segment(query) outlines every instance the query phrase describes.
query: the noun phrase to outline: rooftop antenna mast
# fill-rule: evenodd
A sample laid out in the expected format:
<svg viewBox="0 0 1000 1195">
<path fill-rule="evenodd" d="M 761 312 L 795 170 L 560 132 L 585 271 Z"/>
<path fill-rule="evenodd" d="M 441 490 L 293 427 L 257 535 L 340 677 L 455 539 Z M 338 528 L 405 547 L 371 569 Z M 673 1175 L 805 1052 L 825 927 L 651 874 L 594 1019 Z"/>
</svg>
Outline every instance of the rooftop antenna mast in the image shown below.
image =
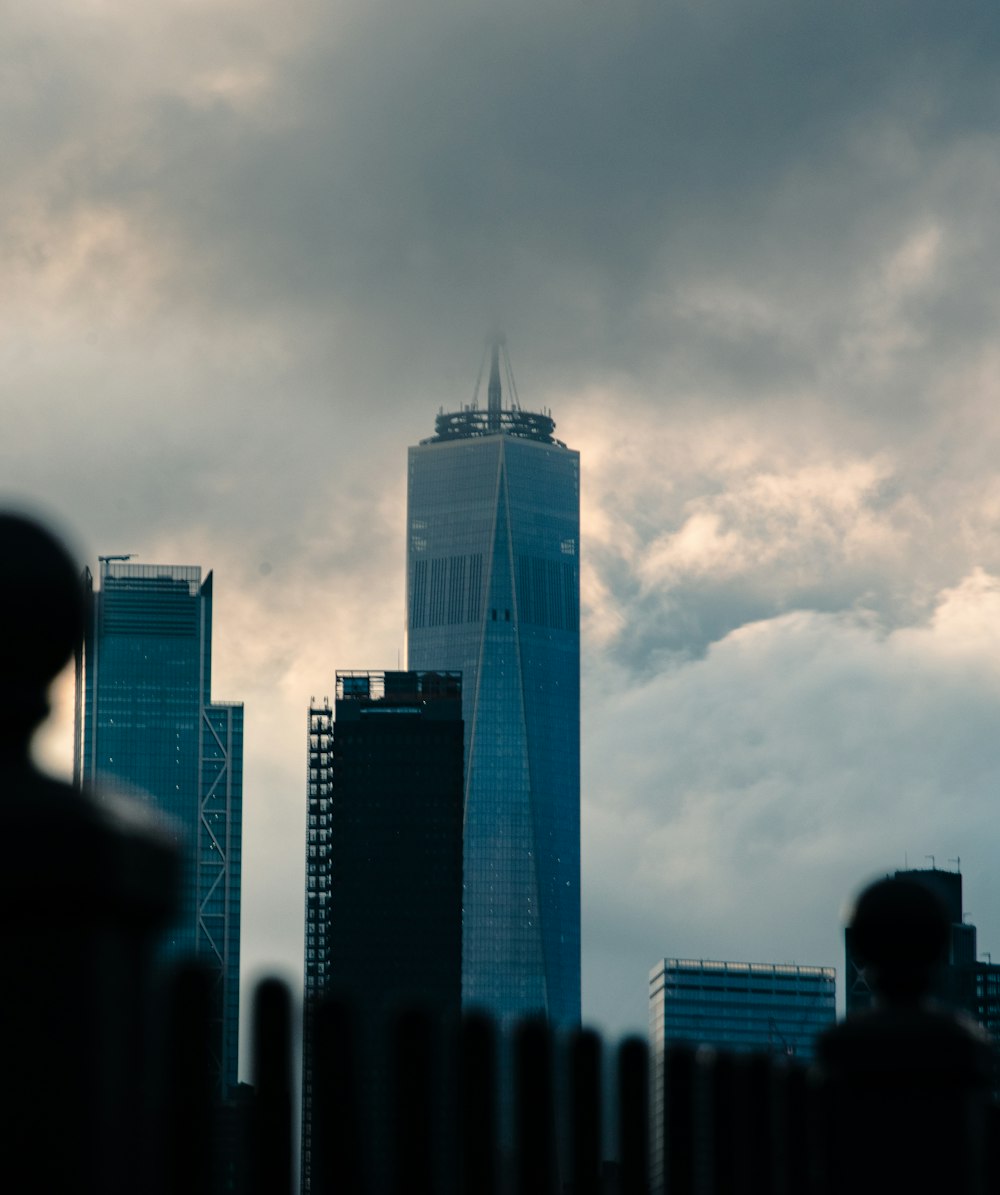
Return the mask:
<svg viewBox="0 0 1000 1195">
<path fill-rule="evenodd" d="M 491 359 L 488 389 L 488 427 L 491 432 L 499 432 L 501 424 L 501 402 L 502 396 L 499 359 L 501 347 L 505 344 L 505 339 L 502 334 L 494 337 L 491 344 Z"/>
<path fill-rule="evenodd" d="M 114 554 L 98 555 L 98 562 L 103 566 L 101 570 L 102 578 L 107 575 L 109 562 L 116 561 L 126 561 L 134 557 L 137 553 L 123 553 L 119 554 Z"/>
<path fill-rule="evenodd" d="M 508 351 L 507 351 L 505 338 L 501 338 L 501 345 L 506 383 L 506 387 L 509 399 L 511 409 L 520 410 L 520 405 L 519 398 Z"/>
</svg>

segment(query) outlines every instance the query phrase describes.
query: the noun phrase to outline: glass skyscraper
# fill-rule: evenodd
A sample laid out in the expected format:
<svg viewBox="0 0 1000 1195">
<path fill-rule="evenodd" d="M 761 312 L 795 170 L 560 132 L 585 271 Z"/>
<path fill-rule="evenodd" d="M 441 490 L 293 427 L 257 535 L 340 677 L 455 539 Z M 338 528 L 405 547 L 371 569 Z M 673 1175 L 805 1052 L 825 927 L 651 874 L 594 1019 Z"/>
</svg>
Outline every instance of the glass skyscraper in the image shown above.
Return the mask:
<svg viewBox="0 0 1000 1195">
<path fill-rule="evenodd" d="M 120 787 L 151 799 L 166 814 L 184 848 L 185 865 L 181 915 L 166 937 L 165 954 L 169 958 L 196 955 L 217 970 L 219 1022 L 214 1038 L 220 1094 L 228 1095 L 237 1083 L 239 998 L 243 729 L 243 704 L 211 701 L 212 574 L 202 582 L 200 568 L 131 564 L 122 559 L 102 558 L 99 590 L 95 591 L 89 570 L 86 576 L 91 606 L 77 681 L 77 781 L 99 787 Z"/>
<path fill-rule="evenodd" d="M 557 1025 L 574 1025 L 580 1018 L 579 454 L 555 439 L 552 417 L 501 405 L 500 345 L 493 346 L 486 410 L 473 405 L 437 417 L 435 435 L 409 450 L 407 608 L 409 668 L 461 670 L 465 727 L 463 1003 L 507 1020 L 539 1011 Z"/>
</svg>

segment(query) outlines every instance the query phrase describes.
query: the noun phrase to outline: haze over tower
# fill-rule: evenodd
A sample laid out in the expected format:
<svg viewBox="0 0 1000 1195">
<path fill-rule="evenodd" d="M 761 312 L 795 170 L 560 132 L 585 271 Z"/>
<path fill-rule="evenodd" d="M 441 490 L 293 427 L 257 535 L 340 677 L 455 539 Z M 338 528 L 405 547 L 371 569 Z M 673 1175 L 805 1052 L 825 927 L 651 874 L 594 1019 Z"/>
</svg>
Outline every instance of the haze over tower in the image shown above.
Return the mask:
<svg viewBox="0 0 1000 1195">
<path fill-rule="evenodd" d="M 555 438 L 552 415 L 521 410 L 502 337 L 491 343 L 486 411 L 477 403 L 437 416 L 435 434 L 409 450 L 407 586 L 408 668 L 462 670 L 465 731 L 463 1003 L 507 1019 L 543 1011 L 555 1025 L 572 1025 L 580 1018 L 579 651 L 579 455 Z M 501 366 L 511 402 L 503 407 Z"/>
</svg>

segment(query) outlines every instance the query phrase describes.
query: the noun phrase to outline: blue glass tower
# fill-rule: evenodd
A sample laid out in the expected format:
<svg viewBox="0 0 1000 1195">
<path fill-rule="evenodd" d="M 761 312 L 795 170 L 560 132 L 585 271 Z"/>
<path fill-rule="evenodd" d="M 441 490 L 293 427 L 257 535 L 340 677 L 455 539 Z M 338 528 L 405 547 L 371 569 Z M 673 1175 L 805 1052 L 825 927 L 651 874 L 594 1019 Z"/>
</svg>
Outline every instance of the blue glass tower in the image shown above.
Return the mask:
<svg viewBox="0 0 1000 1195">
<path fill-rule="evenodd" d="M 436 435 L 409 450 L 408 513 L 408 668 L 462 671 L 465 759 L 463 1005 L 485 1009 L 504 1020 L 541 1011 L 556 1025 L 574 1025 L 580 1018 L 579 641 L 579 455 L 554 438 L 552 417 L 501 405 L 500 343 L 493 345 L 486 411 L 476 405 L 437 416 Z"/>
<path fill-rule="evenodd" d="M 211 701 L 212 574 L 202 584 L 200 568 L 128 564 L 121 559 L 102 558 L 100 590 L 95 592 L 88 572 L 91 607 L 77 689 L 77 717 L 82 726 L 82 755 L 77 761 L 77 782 L 130 789 L 152 798 L 173 824 L 186 850 L 181 917 L 168 933 L 167 957 L 196 955 L 217 969 L 220 1022 L 214 1039 L 217 1049 L 215 1068 L 222 1094 L 228 1094 L 237 1084 L 239 998 L 243 705 Z"/>
</svg>

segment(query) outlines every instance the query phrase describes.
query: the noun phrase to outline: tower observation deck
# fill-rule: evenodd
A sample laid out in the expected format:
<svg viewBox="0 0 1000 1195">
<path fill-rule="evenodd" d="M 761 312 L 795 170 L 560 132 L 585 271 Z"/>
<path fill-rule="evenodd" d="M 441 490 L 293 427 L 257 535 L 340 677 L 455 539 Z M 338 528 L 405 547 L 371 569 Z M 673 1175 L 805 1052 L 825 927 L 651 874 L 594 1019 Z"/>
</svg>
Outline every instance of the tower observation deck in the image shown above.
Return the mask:
<svg viewBox="0 0 1000 1195">
<path fill-rule="evenodd" d="M 490 343 L 490 367 L 487 408 L 483 409 L 478 406 L 478 395 L 482 378 L 482 367 L 472 403 L 458 411 L 446 412 L 442 409 L 435 418 L 435 435 L 419 442 L 429 444 L 489 436 L 498 434 L 563 447 L 567 446 L 554 437 L 555 423 L 550 411 L 534 412 L 522 410 L 518 400 L 504 338 L 498 337 Z M 501 358 L 504 368 L 508 391 L 511 396 L 511 407 L 503 408 L 501 398 Z"/>
</svg>

